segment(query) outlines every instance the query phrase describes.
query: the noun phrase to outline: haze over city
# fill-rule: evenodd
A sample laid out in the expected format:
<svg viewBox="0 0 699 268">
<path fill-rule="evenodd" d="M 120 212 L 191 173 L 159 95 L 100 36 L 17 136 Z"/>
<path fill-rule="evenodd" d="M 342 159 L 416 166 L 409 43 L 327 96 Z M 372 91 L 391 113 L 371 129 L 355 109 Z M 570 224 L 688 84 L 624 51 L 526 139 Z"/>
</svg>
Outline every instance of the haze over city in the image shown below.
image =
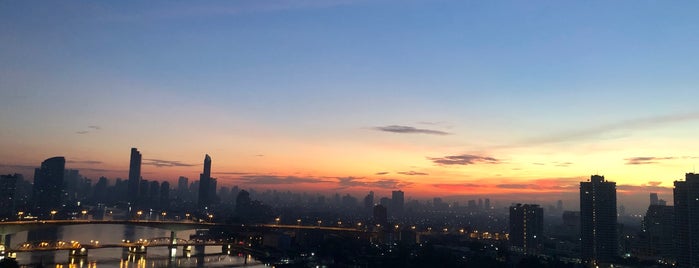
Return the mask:
<svg viewBox="0 0 699 268">
<path fill-rule="evenodd" d="M 162 1 L 108 3 L 85 1 L 36 2 L 30 1 L 4 1 L 0 6 L 0 173 L 30 174 L 45 158 L 66 156 L 67 166 L 89 177 L 128 178 L 128 149 L 137 146 L 143 155 L 143 178 L 174 183 L 179 176 L 198 177 L 205 153 L 213 157 L 212 173 L 220 185 L 330 193 L 340 192 L 365 193 L 371 189 L 383 195 L 400 188 L 413 198 L 461 196 L 504 196 L 546 202 L 564 199 L 567 205 L 578 202 L 579 183 L 598 173 L 617 183 L 619 203 L 644 212 L 649 191 L 672 202 L 672 182 L 693 171 L 699 159 L 697 137 L 699 112 L 696 108 L 698 56 L 696 1 L 673 5 L 649 1 L 538 2 L 445 1 L 308 1 L 212 1 L 193 3 Z"/>
</svg>

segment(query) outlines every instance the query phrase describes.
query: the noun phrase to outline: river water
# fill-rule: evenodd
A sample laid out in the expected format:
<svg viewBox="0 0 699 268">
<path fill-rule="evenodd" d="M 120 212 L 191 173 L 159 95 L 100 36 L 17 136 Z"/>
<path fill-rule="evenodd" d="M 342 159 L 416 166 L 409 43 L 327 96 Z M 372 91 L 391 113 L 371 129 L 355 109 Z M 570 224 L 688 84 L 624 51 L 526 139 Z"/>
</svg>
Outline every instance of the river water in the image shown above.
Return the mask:
<svg viewBox="0 0 699 268">
<path fill-rule="evenodd" d="M 87 257 L 70 257 L 67 250 L 36 252 L 23 252 L 17 253 L 16 260 L 24 267 L 37 267 L 40 263 L 44 267 L 69 268 L 108 268 L 112 267 L 127 268 L 136 267 L 140 268 L 167 267 L 266 267 L 248 255 L 223 253 L 221 246 L 207 246 L 201 253 L 201 249 L 185 252 L 181 246 L 177 248 L 176 257 L 172 258 L 167 247 L 149 247 L 146 254 L 131 254 L 120 248 L 89 249 Z M 121 243 L 124 239 L 134 241 L 141 239 L 148 239 L 171 236 L 169 230 L 138 226 L 116 225 L 74 225 L 68 226 L 53 227 L 36 231 L 22 232 L 12 235 L 9 246 L 16 248 L 26 242 L 53 241 L 77 241 L 83 244 L 97 243 L 103 245 Z M 190 240 L 190 236 L 195 230 L 177 231 L 177 237 L 186 240 Z"/>
</svg>

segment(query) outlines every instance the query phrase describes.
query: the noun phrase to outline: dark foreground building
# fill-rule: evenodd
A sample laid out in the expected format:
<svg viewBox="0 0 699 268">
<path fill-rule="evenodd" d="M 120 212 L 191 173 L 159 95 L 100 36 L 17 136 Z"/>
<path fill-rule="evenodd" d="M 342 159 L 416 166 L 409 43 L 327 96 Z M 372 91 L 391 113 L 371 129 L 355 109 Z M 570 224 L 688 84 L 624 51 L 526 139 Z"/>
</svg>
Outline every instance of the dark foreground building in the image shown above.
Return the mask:
<svg viewBox="0 0 699 268">
<path fill-rule="evenodd" d="M 699 267 L 699 174 L 687 173 L 685 181 L 675 181 L 673 193 L 674 198 L 675 218 L 675 244 L 676 258 L 678 267 Z"/>
<path fill-rule="evenodd" d="M 604 176 L 592 175 L 590 181 L 580 183 L 580 203 L 581 235 L 581 259 L 586 263 L 593 264 L 613 262 L 616 258 L 618 253 L 617 221 L 616 186 L 615 182 L 605 181 Z"/>
<path fill-rule="evenodd" d="M 519 204 L 510 206 L 509 219 L 509 225 L 510 231 L 509 236 L 509 240 L 511 244 L 516 250 L 520 250 L 528 254 L 535 254 L 540 252 L 543 232 L 543 208 L 535 204 Z"/>
</svg>

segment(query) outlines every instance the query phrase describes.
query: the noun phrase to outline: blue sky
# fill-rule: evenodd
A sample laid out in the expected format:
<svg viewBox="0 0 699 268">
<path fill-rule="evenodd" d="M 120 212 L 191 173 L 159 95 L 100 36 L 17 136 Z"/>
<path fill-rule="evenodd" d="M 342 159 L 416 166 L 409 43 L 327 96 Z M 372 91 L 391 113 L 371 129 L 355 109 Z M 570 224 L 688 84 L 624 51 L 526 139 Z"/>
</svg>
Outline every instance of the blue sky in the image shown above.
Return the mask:
<svg viewBox="0 0 699 268">
<path fill-rule="evenodd" d="M 116 155 L 132 146 L 151 147 L 155 155 L 197 162 L 202 153 L 218 150 L 233 162 L 245 163 L 274 174 L 274 167 L 244 159 L 243 155 L 274 155 L 274 148 L 284 148 L 278 160 L 293 159 L 291 151 L 316 146 L 319 154 L 364 156 L 372 153 L 382 157 L 386 147 L 416 154 L 413 161 L 424 162 L 429 155 L 466 153 L 499 154 L 511 159 L 527 158 L 566 148 L 579 155 L 612 138 L 620 145 L 646 144 L 651 140 L 689 141 L 696 136 L 699 35 L 698 2 L 686 1 L 335 1 L 306 0 L 302 1 L 49 1 L 0 1 L 0 123 L 6 128 L 0 135 L 5 153 L 0 154 L 0 163 L 7 165 L 36 163 L 55 154 L 101 159 L 105 165 L 121 166 Z M 376 132 L 374 127 L 391 125 L 433 129 L 453 134 L 439 137 Z M 598 135 L 570 135 L 630 121 L 677 117 L 681 120 L 623 127 Z M 530 143 L 530 151 L 499 149 L 513 145 L 569 135 L 572 139 L 561 147 Z M 690 155 L 692 146 L 670 148 L 669 153 Z M 329 173 L 311 168 L 312 164 L 296 163 L 304 173 Z M 657 146 L 646 150 L 648 155 L 666 155 Z M 596 166 L 591 163 L 569 173 L 582 173 Z M 31 151 L 30 156 L 16 158 L 12 151 Z M 439 168 L 410 163 L 403 167 Z M 644 151 L 629 151 L 627 157 L 635 157 Z M 88 130 L 103 136 L 76 134 Z M 187 148 L 173 151 L 173 143 Z M 362 147 L 361 153 L 344 149 Z M 190 140 L 209 140 L 201 145 Z M 635 172 L 619 172 L 633 177 Z"/>
</svg>

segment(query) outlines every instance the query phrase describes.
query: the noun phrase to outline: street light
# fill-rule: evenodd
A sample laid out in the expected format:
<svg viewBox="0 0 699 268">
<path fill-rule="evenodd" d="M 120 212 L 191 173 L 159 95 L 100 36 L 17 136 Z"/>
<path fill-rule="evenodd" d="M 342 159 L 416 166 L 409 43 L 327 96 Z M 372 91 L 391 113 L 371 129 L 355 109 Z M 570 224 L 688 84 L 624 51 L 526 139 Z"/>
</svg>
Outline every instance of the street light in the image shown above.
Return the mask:
<svg viewBox="0 0 699 268">
<path fill-rule="evenodd" d="M 275 220 L 275 224 L 278 225 L 279 225 L 280 221 L 280 217 L 276 217 Z"/>
<path fill-rule="evenodd" d="M 24 213 L 23 211 L 19 211 L 18 214 L 18 220 L 22 221 L 20 220 L 22 220 L 22 215 L 23 217 Z"/>
<path fill-rule="evenodd" d="M 143 212 L 139 210 L 136 214 L 137 214 L 137 220 L 140 220 L 140 216 L 144 213 Z"/>
<path fill-rule="evenodd" d="M 317 220 L 318 227 L 319 226 L 321 226 L 322 222 L 321 220 Z"/>
<path fill-rule="evenodd" d="M 214 215 L 213 214 L 209 214 L 208 217 L 209 217 L 209 221 L 212 222 L 213 222 L 213 219 Z"/>
<path fill-rule="evenodd" d="M 55 210 L 51 210 L 53 211 L 50 211 L 51 216 L 51 220 L 55 220 L 54 219 L 55 214 L 57 214 L 57 211 Z"/>
<path fill-rule="evenodd" d="M 300 225 L 301 225 L 301 221 L 303 221 L 301 219 L 297 219 L 297 224 Z"/>
<path fill-rule="evenodd" d="M 84 219 L 86 219 L 86 215 L 88 211 L 86 210 L 82 210 L 81 214 L 82 213 Z"/>
<path fill-rule="evenodd" d="M 160 219 L 164 221 L 167 214 L 164 210 L 162 213 L 161 211 L 162 219 Z"/>
</svg>

